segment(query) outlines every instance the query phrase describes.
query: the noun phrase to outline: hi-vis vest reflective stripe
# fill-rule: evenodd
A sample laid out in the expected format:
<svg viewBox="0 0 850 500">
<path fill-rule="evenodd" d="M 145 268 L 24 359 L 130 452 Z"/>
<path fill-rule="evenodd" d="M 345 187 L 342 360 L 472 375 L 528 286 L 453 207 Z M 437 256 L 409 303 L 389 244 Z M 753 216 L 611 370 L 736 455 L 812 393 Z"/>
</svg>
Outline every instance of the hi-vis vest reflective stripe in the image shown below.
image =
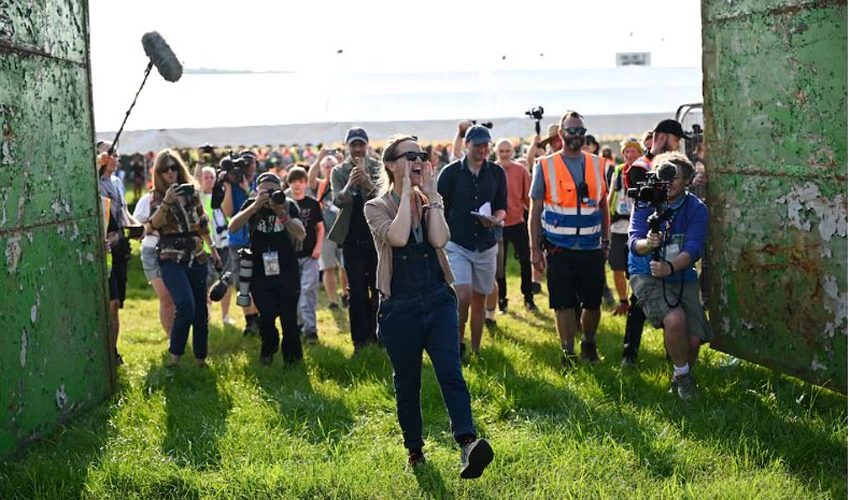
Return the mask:
<svg viewBox="0 0 850 500">
<path fill-rule="evenodd" d="M 585 177 L 584 181 L 588 188 L 588 202 L 583 202 L 578 191 L 578 184 L 573 178 L 559 152 L 541 159 L 546 188 L 544 202 L 544 208 L 541 221 L 543 232 L 547 239 L 558 246 L 591 249 L 599 248 L 602 225 L 600 206 L 608 201 L 604 198 L 606 189 L 603 170 L 604 166 L 597 155 L 584 154 L 585 163 L 584 170 Z"/>
</svg>

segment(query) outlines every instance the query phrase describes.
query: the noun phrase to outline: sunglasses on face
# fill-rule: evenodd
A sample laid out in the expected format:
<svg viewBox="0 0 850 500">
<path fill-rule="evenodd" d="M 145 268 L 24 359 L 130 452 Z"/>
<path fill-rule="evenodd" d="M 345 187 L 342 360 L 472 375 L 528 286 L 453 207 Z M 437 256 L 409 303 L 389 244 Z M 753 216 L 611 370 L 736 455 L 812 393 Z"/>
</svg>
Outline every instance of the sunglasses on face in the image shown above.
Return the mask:
<svg viewBox="0 0 850 500">
<path fill-rule="evenodd" d="M 587 129 L 583 127 L 568 127 L 562 130 L 568 135 L 579 136 L 583 136 L 587 133 Z"/>
<path fill-rule="evenodd" d="M 414 161 L 418 158 L 420 161 L 424 162 L 428 159 L 428 155 L 426 152 L 422 152 L 408 151 L 409 152 L 402 153 L 391 159 L 391 161 L 395 161 L 403 157 L 404 158 L 409 161 Z"/>
<path fill-rule="evenodd" d="M 179 166 L 175 163 L 171 163 L 164 166 L 163 167 L 160 171 L 160 173 L 164 173 L 169 171 L 174 172 L 178 172 L 179 170 Z"/>
</svg>

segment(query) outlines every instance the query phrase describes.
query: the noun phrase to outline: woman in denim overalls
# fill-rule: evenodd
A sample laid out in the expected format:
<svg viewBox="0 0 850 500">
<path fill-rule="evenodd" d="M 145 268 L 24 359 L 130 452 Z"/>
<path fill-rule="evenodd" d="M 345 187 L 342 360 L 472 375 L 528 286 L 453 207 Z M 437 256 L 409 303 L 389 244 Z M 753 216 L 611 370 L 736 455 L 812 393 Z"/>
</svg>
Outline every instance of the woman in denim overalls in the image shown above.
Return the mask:
<svg viewBox="0 0 850 500">
<path fill-rule="evenodd" d="M 393 365 L 398 417 L 404 438 L 404 445 L 409 451 L 409 466 L 416 466 L 424 461 L 420 397 L 422 352 L 426 351 L 431 359 L 451 421 L 453 436 L 461 446 L 461 478 L 478 478 L 493 458 L 493 451 L 485 439 L 477 439 L 471 413 L 470 395 L 462 375 L 457 339 L 458 317 L 456 296 L 449 285 L 453 279 L 443 248 L 449 239 L 449 231 L 443 213 L 443 204 L 437 191 L 433 168 L 414 136 L 397 135 L 389 137 L 383 156 L 383 163 L 389 178 L 390 189 L 382 196 L 366 203 L 365 212 L 378 252 L 377 282 L 381 295 L 378 317 L 379 336 Z"/>
</svg>

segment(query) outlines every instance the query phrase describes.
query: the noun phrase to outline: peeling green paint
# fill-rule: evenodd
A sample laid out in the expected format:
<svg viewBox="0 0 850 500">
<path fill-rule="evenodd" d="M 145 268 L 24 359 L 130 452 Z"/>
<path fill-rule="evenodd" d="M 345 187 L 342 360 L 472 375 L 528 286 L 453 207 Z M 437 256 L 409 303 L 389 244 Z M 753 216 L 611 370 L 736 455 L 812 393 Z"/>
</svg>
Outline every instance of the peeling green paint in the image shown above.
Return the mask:
<svg viewBox="0 0 850 500">
<path fill-rule="evenodd" d="M 709 243 L 710 314 L 718 338 L 713 346 L 733 354 L 847 392 L 847 14 L 846 1 L 765 1 L 703 0 L 703 56 L 706 138 L 708 149 L 710 226 Z"/>
<path fill-rule="evenodd" d="M 14 451 L 23 443 L 39 438 L 79 410 L 102 400 L 110 394 L 115 375 L 107 350 L 107 330 L 105 272 L 96 176 L 94 169 L 87 25 L 87 4 L 84 0 L 27 2 L 0 0 L 0 195 L 0 332 L 0 456 Z"/>
</svg>

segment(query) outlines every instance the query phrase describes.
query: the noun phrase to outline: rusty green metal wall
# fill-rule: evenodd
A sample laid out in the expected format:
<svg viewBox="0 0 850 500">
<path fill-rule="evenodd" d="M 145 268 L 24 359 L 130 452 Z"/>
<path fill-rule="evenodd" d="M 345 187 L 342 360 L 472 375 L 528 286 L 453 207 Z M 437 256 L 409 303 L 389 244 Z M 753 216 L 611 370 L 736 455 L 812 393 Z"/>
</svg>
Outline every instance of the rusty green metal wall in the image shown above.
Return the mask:
<svg viewBox="0 0 850 500">
<path fill-rule="evenodd" d="M 85 0 L 42 0 L 38 2 L 0 0 L 0 218 L 0 419 L 0 456 L 16 450 L 23 444 L 49 432 L 61 421 L 108 396 L 113 383 L 111 362 L 107 353 L 107 325 L 104 268 L 96 175 L 93 164 L 93 135 L 88 43 L 88 8 Z"/>
<path fill-rule="evenodd" d="M 710 229 L 709 242 L 710 316 L 718 338 L 714 346 L 729 353 L 847 392 L 847 1 L 751 0 L 703 0 L 703 62 L 706 134 L 708 150 Z"/>
</svg>

